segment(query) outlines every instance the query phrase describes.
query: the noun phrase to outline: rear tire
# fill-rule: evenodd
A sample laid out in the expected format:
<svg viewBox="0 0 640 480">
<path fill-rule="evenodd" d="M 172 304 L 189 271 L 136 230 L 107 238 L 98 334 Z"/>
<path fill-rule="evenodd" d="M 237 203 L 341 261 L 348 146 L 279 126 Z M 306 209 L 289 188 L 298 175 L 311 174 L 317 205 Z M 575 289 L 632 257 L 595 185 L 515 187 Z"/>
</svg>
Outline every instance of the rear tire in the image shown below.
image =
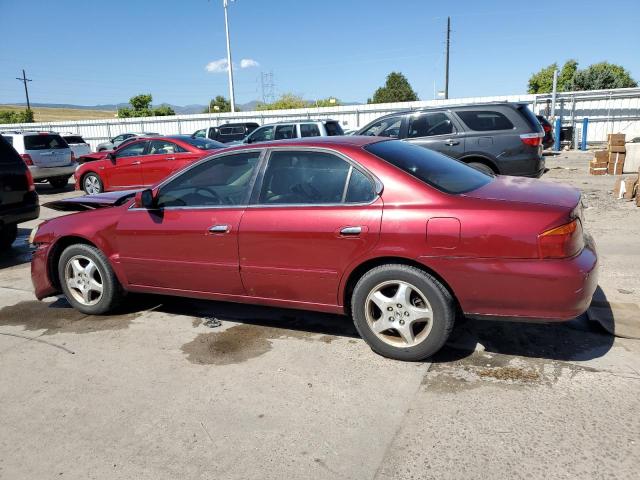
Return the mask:
<svg viewBox="0 0 640 480">
<path fill-rule="evenodd" d="M 56 177 L 54 178 L 49 178 L 48 181 L 52 188 L 59 189 L 64 188 L 68 185 L 69 177 Z"/>
<path fill-rule="evenodd" d="M 71 305 L 76 309 L 86 314 L 97 315 L 108 313 L 117 307 L 122 301 L 124 294 L 123 290 L 114 272 L 103 253 L 98 249 L 92 246 L 84 244 L 76 244 L 68 247 L 63 251 L 58 261 L 58 279 L 63 292 Z"/>
<path fill-rule="evenodd" d="M 362 276 L 356 285 L 351 299 L 351 308 L 354 324 L 360 335 L 376 353 L 389 358 L 406 361 L 421 361 L 435 354 L 445 343 L 453 327 L 456 312 L 454 299 L 446 288 L 434 277 L 415 267 L 399 264 L 389 264 L 374 268 Z"/>
<path fill-rule="evenodd" d="M 483 163 L 477 162 L 472 162 L 468 163 L 468 167 L 469 166 L 484 173 L 488 174 L 492 176 L 496 175 L 496 172 L 489 166 Z"/>
<path fill-rule="evenodd" d="M 89 173 L 82 177 L 82 189 L 89 195 L 98 194 L 104 191 L 103 183 L 98 175 L 94 173 Z"/>
<path fill-rule="evenodd" d="M 10 248 L 13 243 L 17 237 L 17 224 L 5 224 L 0 227 L 0 252 Z"/>
</svg>

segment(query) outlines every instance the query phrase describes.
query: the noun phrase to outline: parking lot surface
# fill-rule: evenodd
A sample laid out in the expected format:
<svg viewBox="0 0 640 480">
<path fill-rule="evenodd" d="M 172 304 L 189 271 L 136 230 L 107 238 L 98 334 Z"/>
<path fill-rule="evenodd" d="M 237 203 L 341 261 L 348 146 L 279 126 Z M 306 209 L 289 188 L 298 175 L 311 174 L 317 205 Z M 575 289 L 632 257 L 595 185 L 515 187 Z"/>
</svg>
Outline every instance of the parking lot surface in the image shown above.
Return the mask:
<svg viewBox="0 0 640 480">
<path fill-rule="evenodd" d="M 78 478 L 143 479 L 297 479 L 636 478 L 640 463 L 640 340 L 615 337 L 585 315 L 573 321 L 552 325 L 466 320 L 458 322 L 446 347 L 429 363 L 403 363 L 382 358 L 369 350 L 346 317 L 272 308 L 149 296 L 132 297 L 119 315 L 89 318 L 71 309 L 63 299 L 35 300 L 30 282 L 28 232 L 37 221 L 22 226 L 14 249 L 0 256 L 0 403 L 3 412 L 0 433 L 0 479 Z M 571 152 L 548 158 L 545 180 L 568 182 L 584 191 L 586 227 L 595 237 L 601 261 L 598 305 L 640 313 L 640 207 L 611 198 L 614 177 L 587 175 L 589 154 Z M 42 202 L 77 194 L 69 187 L 58 194 L 45 185 L 38 186 Z M 60 215 L 43 207 L 41 219 Z"/>
</svg>

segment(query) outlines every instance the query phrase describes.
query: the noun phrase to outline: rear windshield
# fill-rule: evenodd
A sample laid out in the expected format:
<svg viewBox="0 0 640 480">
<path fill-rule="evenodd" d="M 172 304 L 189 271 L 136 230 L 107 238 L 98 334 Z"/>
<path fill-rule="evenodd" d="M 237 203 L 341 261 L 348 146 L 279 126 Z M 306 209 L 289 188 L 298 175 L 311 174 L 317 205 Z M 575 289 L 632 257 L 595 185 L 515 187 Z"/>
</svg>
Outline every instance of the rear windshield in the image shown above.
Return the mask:
<svg viewBox="0 0 640 480">
<path fill-rule="evenodd" d="M 35 150 L 58 149 L 63 149 L 68 148 L 68 145 L 60 135 L 54 134 L 39 134 L 37 135 L 25 135 L 24 138 L 25 150 Z"/>
<path fill-rule="evenodd" d="M 80 136 L 64 136 L 65 141 L 69 144 L 81 144 L 86 143 L 82 137 Z"/>
<path fill-rule="evenodd" d="M 220 135 L 236 135 L 241 134 L 242 136 L 245 132 L 245 127 L 243 126 L 236 126 L 232 127 L 220 127 L 219 129 Z"/>
<path fill-rule="evenodd" d="M 12 136 L 7 138 L 1 135 L 0 136 L 0 164 L 4 164 L 19 163 L 23 161 L 16 151 L 11 145 L 8 141 L 8 138 L 12 140 Z"/>
<path fill-rule="evenodd" d="M 491 182 L 493 177 L 468 166 L 463 163 L 429 149 L 397 140 L 392 140 L 368 144 L 364 149 L 424 182 L 446 193 L 459 194 L 471 191 L 481 187 Z"/>
<path fill-rule="evenodd" d="M 326 122 L 325 126 L 327 133 L 328 136 L 339 136 L 344 134 L 342 127 L 340 126 L 338 122 Z"/>
<path fill-rule="evenodd" d="M 211 150 L 223 148 L 227 148 L 224 144 L 216 141 L 203 138 L 194 138 L 188 137 L 186 138 L 182 138 L 182 142 L 183 141 L 199 149 L 204 150 Z"/>
<path fill-rule="evenodd" d="M 469 111 L 460 111 L 456 112 L 461 119 L 471 130 L 478 131 L 510 130 L 514 128 L 513 124 L 511 122 L 506 116 L 499 112 L 495 111 L 486 111 L 473 110 Z"/>
</svg>

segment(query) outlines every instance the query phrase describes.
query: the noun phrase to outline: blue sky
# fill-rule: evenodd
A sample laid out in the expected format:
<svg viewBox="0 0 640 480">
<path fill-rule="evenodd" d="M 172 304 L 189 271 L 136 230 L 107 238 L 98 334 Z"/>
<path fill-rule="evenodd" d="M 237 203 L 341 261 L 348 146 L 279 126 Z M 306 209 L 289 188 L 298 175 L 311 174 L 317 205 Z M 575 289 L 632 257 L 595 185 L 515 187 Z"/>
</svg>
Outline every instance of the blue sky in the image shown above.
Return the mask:
<svg viewBox="0 0 640 480">
<path fill-rule="evenodd" d="M 364 101 L 383 83 L 387 72 L 402 71 L 422 99 L 433 99 L 434 85 L 442 90 L 444 81 L 444 39 L 447 15 L 452 16 L 452 36 L 450 97 L 459 97 L 525 93 L 529 74 L 552 62 L 576 58 L 582 66 L 604 60 L 622 64 L 640 81 L 640 4 L 639 0 L 599 1 L 582 0 L 521 2 L 513 0 L 439 2 L 424 0 L 236 0 L 229 8 L 234 64 L 246 66 L 235 70 L 237 103 L 261 98 L 260 73 L 273 71 L 277 94 L 290 91 L 310 99 L 334 96 L 346 101 Z M 24 67 L 32 81 L 29 86 L 31 102 L 68 103 L 88 105 L 121 102 L 138 93 L 151 92 L 155 103 L 202 104 L 217 94 L 228 95 L 226 74 L 215 62 L 210 73 L 205 66 L 226 57 L 222 0 L 121 0 L 99 1 L 61 0 L 0 0 L 0 30 L 3 39 L 0 51 L 0 103 L 24 102 L 23 85 L 15 79 Z"/>
</svg>

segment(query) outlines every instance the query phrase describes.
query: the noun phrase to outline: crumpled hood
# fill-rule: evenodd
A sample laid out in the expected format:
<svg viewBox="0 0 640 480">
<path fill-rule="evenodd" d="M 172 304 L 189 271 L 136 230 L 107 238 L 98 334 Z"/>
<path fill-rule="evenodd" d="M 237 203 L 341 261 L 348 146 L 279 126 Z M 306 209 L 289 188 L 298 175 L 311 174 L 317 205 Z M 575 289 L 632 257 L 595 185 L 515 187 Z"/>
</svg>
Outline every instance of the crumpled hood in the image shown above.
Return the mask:
<svg viewBox="0 0 640 480">
<path fill-rule="evenodd" d="M 42 206 L 55 210 L 62 211 L 82 211 L 91 210 L 108 207 L 118 206 L 123 204 L 134 196 L 139 190 L 127 190 L 123 191 L 108 192 L 92 195 L 87 195 L 54 201 L 46 203 Z"/>
</svg>

